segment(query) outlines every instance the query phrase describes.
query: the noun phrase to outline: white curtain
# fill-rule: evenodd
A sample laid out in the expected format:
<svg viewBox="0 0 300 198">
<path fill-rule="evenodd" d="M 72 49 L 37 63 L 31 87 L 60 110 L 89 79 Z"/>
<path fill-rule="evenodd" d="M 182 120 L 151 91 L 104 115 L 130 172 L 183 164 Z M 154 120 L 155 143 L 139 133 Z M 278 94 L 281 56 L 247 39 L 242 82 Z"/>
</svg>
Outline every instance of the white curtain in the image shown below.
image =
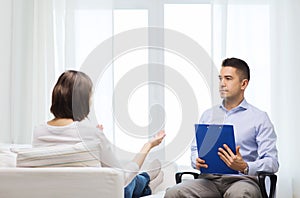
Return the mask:
<svg viewBox="0 0 300 198">
<path fill-rule="evenodd" d="M 297 145 L 299 141 L 298 113 L 300 109 L 297 104 L 300 98 L 300 93 L 297 80 L 300 69 L 299 68 L 298 54 L 300 50 L 300 26 L 299 22 L 300 14 L 298 10 L 300 7 L 300 2 L 296 0 L 253 1 L 241 0 L 230 0 L 226 1 L 213 1 L 214 17 L 219 17 L 213 22 L 213 27 L 222 28 L 214 33 L 214 44 L 218 44 L 212 51 L 212 55 L 221 53 L 221 57 L 239 57 L 245 60 L 250 65 L 251 71 L 251 77 L 250 84 L 246 92 L 246 97 L 249 102 L 268 112 L 275 127 L 278 138 L 277 146 L 279 153 L 279 160 L 280 166 L 278 174 L 277 193 L 277 197 L 300 197 L 300 172 L 298 167 L 299 161 L 300 163 Z M 213 56 L 215 61 L 220 65 L 220 58 L 217 62 L 219 56 Z M 216 13 L 217 9 L 223 10 Z"/>
<path fill-rule="evenodd" d="M 296 0 L 278 0 L 276 1 L 271 1 L 271 45 L 271 90 L 271 101 L 272 107 L 271 109 L 278 136 L 278 144 L 280 164 L 278 188 L 279 190 L 278 197 L 300 197 L 300 177 L 299 164 L 300 162 L 298 150 L 299 138 L 300 138 L 298 125 L 299 119 L 299 113 L 300 109 L 298 104 L 300 100 L 300 91 L 298 85 L 298 75 L 300 71 L 299 63 L 300 39 L 300 25 L 299 21 L 300 15 L 299 10 L 300 6 L 300 2 Z"/>
<path fill-rule="evenodd" d="M 1 125 L 3 125 L 3 132 L 0 133 L 1 143 L 16 144 L 26 144 L 31 143 L 31 137 L 34 126 L 44 122 L 52 118 L 50 111 L 52 89 L 59 75 L 67 69 L 80 69 L 82 63 L 87 55 L 101 42 L 112 35 L 112 1 L 100 2 L 96 0 L 83 1 L 81 0 L 9 0 L 0 2 L 2 18 L 8 21 L 1 20 L 1 24 L 7 31 L 1 34 L 4 46 L 0 49 L 2 53 L 1 70 L 3 97 L 1 105 L 6 112 L 1 115 Z M 93 40 L 89 39 L 89 34 L 94 34 Z M 81 36 L 84 30 L 85 35 Z M 98 29 L 95 29 L 95 24 Z"/>
<path fill-rule="evenodd" d="M 8 69 L 6 85 L 10 88 L 5 96 L 9 98 L 8 108 L 10 113 L 3 121 L 6 126 L 9 130 L 5 133 L 0 133 L 6 143 L 29 143 L 31 140 L 31 133 L 33 128 L 33 124 L 46 118 L 48 106 L 50 85 L 55 77 L 52 75 L 54 70 L 53 65 L 53 34 L 49 34 L 52 30 L 52 5 L 50 1 L 40 1 L 28 0 L 24 1 L 20 0 L 14 0 L 4 6 L 8 11 L 6 17 L 11 25 L 7 31 L 11 34 L 7 37 L 10 42 L 5 46 L 11 50 L 6 53 L 10 60 L 9 65 L 3 65 Z"/>
</svg>

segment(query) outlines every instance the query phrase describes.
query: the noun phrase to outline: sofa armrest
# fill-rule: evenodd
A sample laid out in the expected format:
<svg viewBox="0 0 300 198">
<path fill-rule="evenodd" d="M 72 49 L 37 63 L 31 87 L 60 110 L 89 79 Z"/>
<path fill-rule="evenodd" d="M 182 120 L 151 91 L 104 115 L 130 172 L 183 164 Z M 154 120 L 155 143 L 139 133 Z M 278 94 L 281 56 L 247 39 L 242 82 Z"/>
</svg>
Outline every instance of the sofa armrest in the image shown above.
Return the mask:
<svg viewBox="0 0 300 198">
<path fill-rule="evenodd" d="M 124 195 L 123 189 L 124 183 L 123 174 L 115 169 L 109 168 L 80 168 L 75 168 L 0 168 L 0 197 L 4 197 L 17 198 L 21 197 L 28 198 L 51 198 L 55 197 L 60 198 L 71 198 L 94 197 L 123 197 Z"/>
</svg>

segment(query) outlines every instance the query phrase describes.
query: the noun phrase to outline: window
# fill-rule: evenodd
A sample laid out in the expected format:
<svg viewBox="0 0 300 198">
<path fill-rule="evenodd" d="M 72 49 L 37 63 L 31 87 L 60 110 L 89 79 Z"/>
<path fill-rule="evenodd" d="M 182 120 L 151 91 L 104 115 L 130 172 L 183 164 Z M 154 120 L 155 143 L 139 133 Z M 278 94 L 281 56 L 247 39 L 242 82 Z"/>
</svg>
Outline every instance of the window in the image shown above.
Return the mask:
<svg viewBox="0 0 300 198">
<path fill-rule="evenodd" d="M 133 123 L 140 127 L 147 127 L 149 122 L 148 117 L 148 111 L 149 97 L 148 90 L 149 88 L 147 84 L 140 84 L 132 88 L 129 98 L 123 98 L 120 100 L 127 100 L 127 108 L 121 109 L 116 109 L 113 111 L 123 111 L 124 109 L 128 111 L 128 114 Z M 119 33 L 137 28 L 148 27 L 148 10 L 144 9 L 115 9 L 114 12 L 114 35 Z M 127 53 L 126 53 L 113 62 L 113 68 L 115 89 L 120 80 L 124 76 L 136 67 L 143 65 L 148 63 L 148 49 L 135 49 Z M 121 120 L 115 119 L 114 133 L 115 133 L 115 143 L 118 147 L 127 151 L 135 153 L 140 150 L 140 149 L 147 140 L 147 137 L 143 137 L 138 131 L 132 131 L 124 128 L 124 123 L 122 123 L 122 118 Z M 114 43 L 114 45 L 123 45 L 118 43 Z M 147 72 L 144 77 L 148 77 Z M 134 144 L 130 144 L 130 142 L 134 142 Z"/>
<path fill-rule="evenodd" d="M 176 31 L 192 39 L 201 46 L 212 59 L 217 71 L 220 67 L 221 60 L 226 57 L 238 57 L 247 61 L 250 66 L 253 79 L 250 84 L 245 96 L 251 103 L 267 111 L 270 111 L 270 93 L 266 93 L 270 86 L 269 39 L 269 7 L 265 4 L 236 4 L 231 2 L 227 4 L 209 3 L 205 1 L 182 1 L 178 0 L 162 1 L 156 4 L 141 0 L 132 2 L 115 1 L 114 9 L 112 13 L 112 31 L 114 35 L 136 28 L 151 27 L 161 27 Z M 159 104 L 165 111 L 156 118 L 163 120 L 167 135 L 165 145 L 166 149 L 180 133 L 188 133 L 193 137 L 194 130 L 184 131 L 180 128 L 183 117 L 183 104 L 177 88 L 168 86 L 169 74 L 166 70 L 167 66 L 176 71 L 182 78 L 186 80 L 195 94 L 199 115 L 213 104 L 211 100 L 211 89 L 202 73 L 195 69 L 186 57 L 173 51 L 164 49 L 156 49 L 150 48 L 139 48 L 128 51 L 113 59 L 111 69 L 107 71 L 106 78 L 109 82 L 106 87 L 98 87 L 95 91 L 95 109 L 101 111 L 95 115 L 105 114 L 97 119 L 104 124 L 109 139 L 120 148 L 129 152 L 137 152 L 145 142 L 148 136 L 153 135 L 141 133 L 137 130 L 129 131 L 114 117 L 114 113 L 125 111 L 133 124 L 138 128 L 147 128 L 152 121 L 150 116 L 152 105 Z M 148 68 L 143 75 L 148 83 L 138 84 L 131 88 L 127 96 L 121 99 L 125 101 L 125 108 L 118 109 L 113 98 L 113 90 L 117 88 L 118 84 L 123 83 L 124 77 L 137 68 L 146 65 Z M 167 160 L 176 160 L 180 165 L 190 166 L 190 158 L 189 144 L 182 146 L 182 152 L 177 154 L 175 158 L 169 159 L 168 148 L 160 157 Z M 86 25 L 93 27 L 80 20 L 81 27 L 77 29 L 77 35 L 89 35 L 88 40 L 94 40 L 101 32 L 101 28 L 94 27 L 93 34 L 89 34 L 90 28 L 81 29 Z M 95 24 L 98 19 L 92 12 L 82 11 L 78 12 Z M 105 102 L 98 105 L 97 94 L 110 93 Z M 151 47 L 152 39 L 162 38 L 167 35 L 154 35 L 148 34 L 146 39 Z M 94 47 L 82 41 L 80 45 L 85 47 L 75 49 L 89 51 Z M 152 68 L 152 63 L 164 65 L 165 68 L 155 71 L 155 67 Z M 151 84 L 152 80 L 158 78 L 164 85 Z M 217 73 L 212 73 L 212 79 L 217 79 Z M 120 44 L 113 40 L 115 49 Z M 255 10 L 256 16 L 251 15 Z M 78 57 L 78 62 L 83 58 Z M 164 43 L 164 39 L 158 41 Z"/>
<path fill-rule="evenodd" d="M 211 8 L 210 4 L 164 4 L 164 27 L 170 29 L 180 32 L 195 40 L 209 55 L 211 51 Z M 165 65 L 170 66 L 181 74 L 188 82 L 195 94 L 198 104 L 195 104 L 195 108 L 199 108 L 199 116 L 206 108 L 211 106 L 210 95 L 209 89 L 203 77 L 189 62 L 178 55 L 177 54 L 165 51 Z M 180 131 L 180 127 L 182 120 L 182 109 L 184 105 L 181 104 L 180 98 L 185 96 L 176 96 L 177 93 L 171 92 L 166 86 L 165 91 L 165 100 L 166 122 L 165 128 L 169 138 L 166 138 L 166 146 L 180 133 L 193 133 L 193 131 Z M 185 149 L 178 156 L 177 164 L 190 166 L 190 145 L 186 145 Z"/>
</svg>

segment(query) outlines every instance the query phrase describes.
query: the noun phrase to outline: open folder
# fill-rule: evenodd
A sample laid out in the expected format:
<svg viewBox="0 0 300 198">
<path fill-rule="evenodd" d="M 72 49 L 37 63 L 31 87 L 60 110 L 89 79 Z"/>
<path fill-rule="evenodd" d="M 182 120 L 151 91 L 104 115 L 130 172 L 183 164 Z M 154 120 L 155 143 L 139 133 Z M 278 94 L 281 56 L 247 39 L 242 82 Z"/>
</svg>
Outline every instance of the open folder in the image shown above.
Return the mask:
<svg viewBox="0 0 300 198">
<path fill-rule="evenodd" d="M 223 149 L 223 144 L 227 144 L 230 148 L 232 152 L 236 154 L 236 150 L 234 134 L 233 127 L 232 125 L 228 125 L 206 124 L 195 124 L 196 138 L 198 153 L 199 158 L 204 159 L 206 164 L 208 165 L 208 168 L 200 168 L 201 173 L 225 174 L 237 174 L 238 172 L 228 167 L 218 155 L 218 148 L 222 147 Z"/>
</svg>

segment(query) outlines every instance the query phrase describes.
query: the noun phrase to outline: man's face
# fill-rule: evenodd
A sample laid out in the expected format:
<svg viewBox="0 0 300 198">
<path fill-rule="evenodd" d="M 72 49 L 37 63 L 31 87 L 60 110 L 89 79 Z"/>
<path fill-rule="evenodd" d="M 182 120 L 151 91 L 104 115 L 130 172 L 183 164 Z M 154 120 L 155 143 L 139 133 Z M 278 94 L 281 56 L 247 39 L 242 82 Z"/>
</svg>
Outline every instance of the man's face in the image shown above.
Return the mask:
<svg viewBox="0 0 300 198">
<path fill-rule="evenodd" d="M 241 80 L 240 77 L 237 72 L 237 69 L 233 67 L 227 66 L 221 68 L 219 78 L 219 90 L 221 98 L 224 99 L 230 100 L 239 99 L 242 95 L 243 97 L 243 92 L 246 87 L 248 83 L 248 80 L 244 79 L 245 80 Z"/>
</svg>

